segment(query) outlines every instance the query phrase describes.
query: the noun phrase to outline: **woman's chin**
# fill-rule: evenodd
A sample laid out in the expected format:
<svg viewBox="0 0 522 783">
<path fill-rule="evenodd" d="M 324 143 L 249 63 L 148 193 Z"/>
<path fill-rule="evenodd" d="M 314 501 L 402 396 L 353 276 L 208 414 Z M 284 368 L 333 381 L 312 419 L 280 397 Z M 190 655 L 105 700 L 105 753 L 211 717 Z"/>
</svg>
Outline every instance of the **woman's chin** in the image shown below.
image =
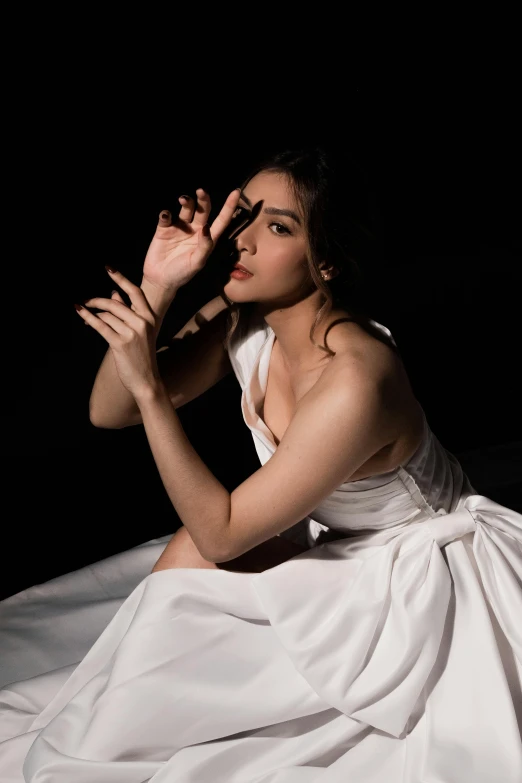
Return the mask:
<svg viewBox="0 0 522 783">
<path fill-rule="evenodd" d="M 226 295 L 231 301 L 240 303 L 253 301 L 251 296 L 241 285 L 242 281 L 232 278 L 224 284 L 223 290 Z"/>
</svg>

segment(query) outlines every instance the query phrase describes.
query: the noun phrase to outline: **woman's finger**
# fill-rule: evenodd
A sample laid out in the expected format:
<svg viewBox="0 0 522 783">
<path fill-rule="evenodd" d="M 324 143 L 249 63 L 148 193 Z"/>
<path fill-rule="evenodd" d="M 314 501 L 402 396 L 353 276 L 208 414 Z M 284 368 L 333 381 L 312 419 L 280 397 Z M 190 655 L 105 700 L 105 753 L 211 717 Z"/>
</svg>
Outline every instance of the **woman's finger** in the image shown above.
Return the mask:
<svg viewBox="0 0 522 783">
<path fill-rule="evenodd" d="M 201 227 L 207 223 L 210 214 L 211 206 L 211 201 L 209 196 L 203 188 L 197 188 L 196 193 L 197 201 L 195 205 L 195 211 L 193 221 L 194 227 Z"/>
<path fill-rule="evenodd" d="M 181 204 L 181 208 L 179 214 L 179 219 L 189 224 L 192 220 L 194 215 L 195 203 L 193 198 L 189 195 L 183 195 L 178 198 L 179 203 Z"/>
<path fill-rule="evenodd" d="M 106 265 L 105 268 L 113 281 L 128 295 L 135 312 L 150 322 L 151 317 L 154 317 L 146 298 L 141 288 L 130 281 L 121 273 L 113 267 Z"/>
<path fill-rule="evenodd" d="M 213 222 L 210 228 L 212 238 L 215 242 L 219 238 L 225 229 L 229 224 L 237 207 L 241 191 L 237 188 L 229 194 L 221 210 Z"/>
<path fill-rule="evenodd" d="M 96 308 L 112 314 L 125 324 L 135 330 L 141 327 L 144 320 L 152 324 L 153 320 L 149 313 L 145 319 L 122 302 L 112 298 L 110 299 L 99 297 L 93 297 L 83 302 L 84 306 L 91 308 Z"/>
<path fill-rule="evenodd" d="M 97 313 L 95 317 L 109 325 L 120 337 L 127 339 L 131 338 L 133 333 L 134 333 L 132 329 L 120 319 L 108 312 Z"/>
<path fill-rule="evenodd" d="M 114 329 L 92 313 L 85 307 L 76 303 L 74 306 L 79 316 L 82 318 L 85 323 L 95 329 L 107 342 L 112 347 L 116 347 L 119 343 L 120 338 L 118 334 Z"/>
<path fill-rule="evenodd" d="M 169 210 L 162 210 L 158 218 L 158 227 L 168 227 L 172 225 L 172 218 L 171 214 Z"/>
<path fill-rule="evenodd" d="M 125 302 L 117 290 L 113 290 L 111 293 L 111 299 L 118 301 L 124 304 L 126 304 Z M 131 304 L 131 308 L 134 312 L 136 311 L 134 305 Z"/>
<path fill-rule="evenodd" d="M 191 256 L 191 263 L 197 268 L 203 268 L 208 257 L 212 251 L 213 247 L 213 242 L 208 224 L 205 225 L 198 234 L 198 244 Z"/>
</svg>

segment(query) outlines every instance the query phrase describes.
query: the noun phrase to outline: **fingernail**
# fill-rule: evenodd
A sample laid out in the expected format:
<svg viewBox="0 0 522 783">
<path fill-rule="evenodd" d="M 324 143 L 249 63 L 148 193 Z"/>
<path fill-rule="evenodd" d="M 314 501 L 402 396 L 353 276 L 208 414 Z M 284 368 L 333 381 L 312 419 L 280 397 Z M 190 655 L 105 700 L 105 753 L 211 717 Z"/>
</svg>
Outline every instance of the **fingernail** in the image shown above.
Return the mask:
<svg viewBox="0 0 522 783">
<path fill-rule="evenodd" d="M 111 292 L 111 296 L 113 296 L 113 295 L 118 293 L 117 290 L 112 290 Z"/>
<path fill-rule="evenodd" d="M 205 237 L 209 237 L 210 235 L 210 229 L 208 223 L 202 227 L 202 233 Z"/>
<path fill-rule="evenodd" d="M 76 303 L 74 303 L 74 306 L 77 311 L 81 311 L 79 310 L 83 309 L 81 305 Z"/>
<path fill-rule="evenodd" d="M 105 269 L 110 273 L 115 273 L 118 271 L 112 267 L 108 265 L 105 265 Z"/>
<path fill-rule="evenodd" d="M 169 219 L 170 215 L 168 212 L 165 212 L 161 214 L 161 218 L 167 220 Z"/>
<path fill-rule="evenodd" d="M 191 196 L 183 194 L 178 197 L 185 200 L 189 200 Z"/>
</svg>

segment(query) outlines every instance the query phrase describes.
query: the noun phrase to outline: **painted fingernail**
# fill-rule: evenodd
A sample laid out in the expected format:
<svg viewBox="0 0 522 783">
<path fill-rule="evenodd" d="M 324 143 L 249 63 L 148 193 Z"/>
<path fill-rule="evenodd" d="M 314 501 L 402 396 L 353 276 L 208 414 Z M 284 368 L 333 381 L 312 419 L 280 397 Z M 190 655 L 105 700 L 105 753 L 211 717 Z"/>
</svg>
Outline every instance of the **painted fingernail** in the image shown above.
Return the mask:
<svg viewBox="0 0 522 783">
<path fill-rule="evenodd" d="M 161 214 L 161 218 L 167 220 L 169 219 L 170 215 L 168 212 L 165 212 Z"/>
<path fill-rule="evenodd" d="M 112 290 L 111 292 L 111 296 L 113 296 L 113 295 L 118 293 L 118 291 L 116 290 Z"/>
<path fill-rule="evenodd" d="M 110 273 L 116 273 L 117 271 L 116 269 L 108 265 L 105 265 L 105 269 Z"/>
<path fill-rule="evenodd" d="M 178 197 L 185 200 L 189 200 L 191 196 L 183 194 Z"/>
<path fill-rule="evenodd" d="M 81 305 L 76 303 L 74 303 L 74 306 L 77 311 L 81 311 L 79 310 L 83 309 Z"/>
</svg>

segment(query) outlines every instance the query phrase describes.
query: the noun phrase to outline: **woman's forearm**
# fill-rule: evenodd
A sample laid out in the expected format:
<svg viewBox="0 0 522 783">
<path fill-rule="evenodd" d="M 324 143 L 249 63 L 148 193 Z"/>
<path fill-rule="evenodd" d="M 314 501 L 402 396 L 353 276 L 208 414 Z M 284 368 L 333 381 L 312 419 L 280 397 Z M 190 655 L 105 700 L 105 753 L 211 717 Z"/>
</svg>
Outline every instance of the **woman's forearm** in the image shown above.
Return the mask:
<svg viewBox="0 0 522 783">
<path fill-rule="evenodd" d="M 226 539 L 230 517 L 230 494 L 208 468 L 192 446 L 184 431 L 164 385 L 160 382 L 157 386 L 137 402 L 151 450 L 167 493 L 181 521 L 188 531 L 201 555 L 212 563 L 226 556 L 228 543 Z"/>
<path fill-rule="evenodd" d="M 90 421 L 97 427 L 117 429 L 139 421 L 139 409 L 132 394 L 122 384 L 116 369 L 111 349 L 108 349 L 103 359 L 95 379 L 90 397 L 89 406 Z M 144 292 L 150 306 L 157 318 L 156 333 L 157 337 L 165 315 L 175 296 L 175 292 L 168 294 L 143 280 L 140 287 Z"/>
</svg>

